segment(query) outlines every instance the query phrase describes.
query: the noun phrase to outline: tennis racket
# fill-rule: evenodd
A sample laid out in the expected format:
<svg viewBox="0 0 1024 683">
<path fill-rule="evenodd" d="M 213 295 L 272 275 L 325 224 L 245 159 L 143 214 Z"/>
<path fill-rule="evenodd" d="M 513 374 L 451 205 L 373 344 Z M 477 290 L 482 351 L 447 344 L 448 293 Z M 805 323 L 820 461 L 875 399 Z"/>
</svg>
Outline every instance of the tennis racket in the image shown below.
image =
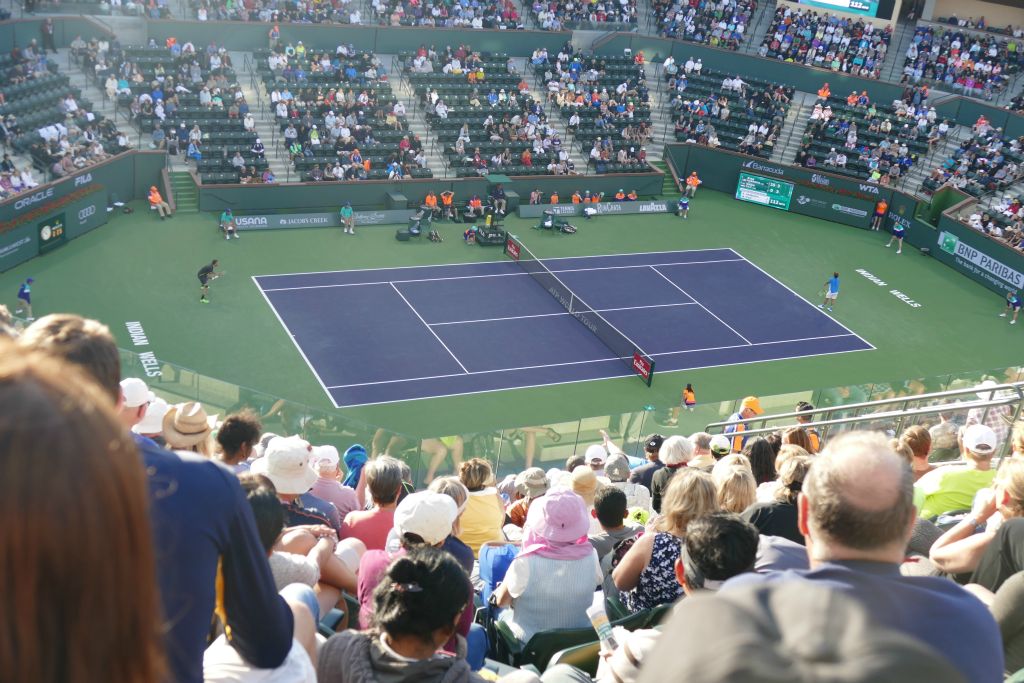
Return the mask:
<svg viewBox="0 0 1024 683">
<path fill-rule="evenodd" d="M 212 281 L 217 279 L 222 276 L 226 275 L 226 272 L 216 272 L 211 274 L 209 281 Z"/>
<path fill-rule="evenodd" d="M 818 293 L 818 297 L 824 297 L 826 293 L 826 291 L 825 289 L 821 289 Z"/>
</svg>

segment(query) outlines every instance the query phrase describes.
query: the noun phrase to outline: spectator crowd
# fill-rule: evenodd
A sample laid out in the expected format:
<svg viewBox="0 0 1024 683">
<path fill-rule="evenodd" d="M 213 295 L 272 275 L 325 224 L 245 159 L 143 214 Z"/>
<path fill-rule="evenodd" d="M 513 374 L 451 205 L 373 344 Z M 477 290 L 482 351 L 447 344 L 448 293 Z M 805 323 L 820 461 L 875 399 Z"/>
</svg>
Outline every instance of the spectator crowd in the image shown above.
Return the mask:
<svg viewBox="0 0 1024 683">
<path fill-rule="evenodd" d="M 795 8 L 790 5 L 780 6 L 776 10 L 773 21 L 759 50 L 761 56 L 768 57 L 868 78 L 878 79 L 891 39 L 891 26 L 879 29 L 870 21 L 853 19 L 848 17 Z"/>
<path fill-rule="evenodd" d="M 267 680 L 296 681 L 538 681 L 538 672 L 520 668 L 523 645 L 551 637 L 554 629 L 576 629 L 604 653 L 557 664 L 537 663 L 544 683 L 749 680 L 751 665 L 786 672 L 844 669 L 844 680 L 999 681 L 1024 666 L 1021 594 L 1024 577 L 1024 430 L 1007 422 L 1011 406 L 966 409 L 906 428 L 896 440 L 876 432 L 852 431 L 824 438 L 813 428 L 814 406 L 798 405 L 801 420 L 763 436 L 749 433 L 746 420 L 764 414 L 757 396 L 743 398 L 723 434 L 649 435 L 641 443 L 645 461 L 626 455 L 609 436 L 547 471 L 534 465 L 498 480 L 490 463 L 458 447 L 454 475 L 438 477 L 449 449 L 437 450 L 426 487 L 416 490 L 410 466 L 394 454 L 308 443 L 303 437 L 265 433 L 256 413 L 245 411 L 212 417 L 198 402 L 169 405 L 138 378 L 121 379 L 118 349 L 108 329 L 96 321 L 63 314 L 44 316 L 19 332 L 3 311 L 0 363 L 0 498 L 7 514 L 0 550 L 15 558 L 0 608 L 22 633 L 0 661 L 4 680 L 46 680 L 55 667 L 74 680 L 140 681 Z M 981 399 L 998 393 L 995 383 L 978 387 Z"/>
<path fill-rule="evenodd" d="M 666 37 L 689 41 L 727 49 L 738 50 L 744 40 L 744 36 L 757 6 L 756 0 L 653 0 L 652 5 L 657 22 L 659 34 Z"/>
</svg>

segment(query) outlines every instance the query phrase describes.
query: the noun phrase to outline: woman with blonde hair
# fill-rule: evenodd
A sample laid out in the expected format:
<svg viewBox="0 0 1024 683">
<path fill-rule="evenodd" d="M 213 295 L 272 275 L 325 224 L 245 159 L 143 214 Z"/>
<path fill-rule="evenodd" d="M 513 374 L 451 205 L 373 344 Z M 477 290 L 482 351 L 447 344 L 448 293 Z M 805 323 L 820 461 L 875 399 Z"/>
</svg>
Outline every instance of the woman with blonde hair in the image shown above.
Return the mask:
<svg viewBox="0 0 1024 683">
<path fill-rule="evenodd" d="M 653 531 L 644 534 L 626 553 L 612 574 L 615 585 L 621 591 L 624 603 L 633 613 L 673 602 L 682 594 L 682 589 L 675 576 L 675 563 L 680 555 L 680 542 L 685 536 L 687 526 L 690 521 L 718 510 L 717 491 L 711 474 L 683 467 L 672 479 L 665 492 L 660 515 L 653 524 Z"/>
<path fill-rule="evenodd" d="M 115 414 L 109 397 L 83 372 L 46 355 L 19 350 L 6 343 L 0 349 L 0 509 L 0 554 L 7 559 L 0 591 L 0 619 L 8 628 L 0 654 L 0 681 L 104 681 L 108 683 L 151 683 L 165 678 L 166 670 L 161 636 L 166 626 L 160 608 L 148 508 L 146 474 L 135 444 Z"/>
<path fill-rule="evenodd" d="M 741 466 L 734 466 L 725 470 L 717 477 L 713 476 L 717 489 L 717 501 L 721 511 L 739 514 L 756 502 L 756 488 L 753 476 L 749 469 Z"/>
<path fill-rule="evenodd" d="M 1014 457 L 1006 460 L 999 469 L 991 487 L 980 494 L 975 506 L 975 512 L 944 533 L 931 548 L 929 556 L 938 569 L 950 574 L 956 574 L 974 571 L 978 567 L 999 531 L 993 528 L 977 533 L 977 528 L 987 526 L 990 518 L 999 513 L 1004 524 L 1007 520 L 1024 517 L 1024 459 Z"/>
<path fill-rule="evenodd" d="M 474 557 L 478 557 L 481 545 L 489 541 L 505 541 L 502 529 L 505 514 L 504 507 L 495 486 L 493 471 L 489 462 L 481 458 L 474 458 L 462 463 L 459 469 L 459 479 L 468 489 L 468 501 L 460 519 L 460 531 L 457 537 L 472 550 Z"/>
<path fill-rule="evenodd" d="M 454 476 L 438 477 L 429 485 L 429 490 L 451 497 L 455 502 L 458 510 L 458 514 L 452 528 L 452 532 L 447 538 L 441 548 L 452 554 L 468 573 L 472 573 L 474 558 L 473 550 L 458 537 L 461 532 L 461 518 L 469 502 L 469 491 L 459 478 Z"/>
</svg>

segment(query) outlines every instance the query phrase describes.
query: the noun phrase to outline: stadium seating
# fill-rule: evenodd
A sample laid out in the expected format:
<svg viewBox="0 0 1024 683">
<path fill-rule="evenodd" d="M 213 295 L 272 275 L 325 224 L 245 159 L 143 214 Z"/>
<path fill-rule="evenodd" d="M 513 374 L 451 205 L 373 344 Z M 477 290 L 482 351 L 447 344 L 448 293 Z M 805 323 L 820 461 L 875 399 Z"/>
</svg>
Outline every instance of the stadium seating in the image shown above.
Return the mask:
<svg viewBox="0 0 1024 683">
<path fill-rule="evenodd" d="M 933 132 L 935 124 L 929 121 L 929 110 L 923 105 L 919 107 L 903 102 L 892 105 L 881 105 L 871 102 L 850 104 L 854 94 L 849 99 L 833 96 L 816 104 L 797 160 L 802 166 L 818 166 L 834 172 L 885 184 L 893 184 L 930 151 L 931 145 L 938 141 Z M 845 165 L 834 161 L 840 152 L 848 158 Z"/>
<path fill-rule="evenodd" d="M 674 135 L 677 141 L 690 141 L 769 158 L 785 119 L 794 90 L 762 79 L 743 79 L 740 86 L 735 85 L 736 76 L 712 69 L 702 68 L 687 73 L 685 66 L 674 73 L 666 73 L 675 120 Z"/>
<path fill-rule="evenodd" d="M 930 195 L 941 186 L 948 184 L 975 196 L 1001 191 L 1020 178 L 1024 155 L 1020 139 L 1007 141 L 996 131 L 987 125 L 975 127 L 974 135 L 967 139 L 924 180 L 921 188 L 922 193 Z"/>
<path fill-rule="evenodd" d="M 913 42 L 907 49 L 903 72 L 905 81 L 941 84 L 945 88 L 970 96 L 991 99 L 1006 88 L 1012 76 L 1019 72 L 1024 59 L 1024 53 L 1014 39 L 962 30 L 956 27 L 944 28 L 934 25 L 919 25 L 915 30 Z M 1010 43 L 1014 42 L 1014 50 L 1010 50 Z"/>
<path fill-rule="evenodd" d="M 696 3 L 689 0 L 653 0 L 652 4 L 657 23 L 659 33 L 666 37 L 728 49 L 738 50 L 743 41 L 751 20 L 757 7 L 757 0 L 725 0 L 721 2 L 712 2 L 705 0 Z"/>
<path fill-rule="evenodd" d="M 637 25 L 637 6 L 635 0 L 602 0 L 591 3 L 574 2 L 573 0 L 535 0 L 528 6 L 536 23 L 541 29 L 554 31 L 574 29 L 610 31 L 630 31 Z"/>
<path fill-rule="evenodd" d="M 259 50 L 254 54 L 259 75 L 270 95 L 279 128 L 295 169 L 303 180 L 321 180 L 313 169 L 340 162 L 345 179 L 379 179 L 399 177 L 432 177 L 431 171 L 425 167 L 425 158 L 418 154 L 423 143 L 409 132 L 406 117 L 401 108 L 396 109 L 397 101 L 387 80 L 378 76 L 379 63 L 371 53 L 349 54 L 289 56 L 286 47 L 284 51 Z M 320 61 L 330 62 L 328 69 L 321 66 Z"/>
<path fill-rule="evenodd" d="M 541 102 L 531 94 L 524 78 L 509 68 L 508 55 L 483 52 L 468 55 L 452 70 L 454 55 L 437 59 L 446 63 L 440 72 L 413 71 L 414 55 L 402 54 L 403 72 L 424 110 L 428 125 L 442 147 L 449 167 L 454 169 L 457 177 L 476 176 L 497 170 L 510 175 L 564 174 L 572 171 L 570 158 L 556 131 L 547 124 L 547 116 Z"/>
<path fill-rule="evenodd" d="M 490 29 L 522 29 L 524 26 L 515 3 L 510 0 L 494 0 L 481 4 L 465 5 L 449 0 L 432 0 L 428 2 L 414 2 L 410 0 L 375 0 L 371 3 L 373 20 L 379 25 L 402 26 L 425 26 Z"/>
<path fill-rule="evenodd" d="M 648 170 L 644 143 L 650 135 L 651 119 L 648 88 L 642 67 L 627 56 L 584 57 L 575 55 L 566 60 L 534 65 L 534 72 L 546 87 L 548 104 L 557 106 L 575 141 L 588 156 L 588 165 L 600 173 L 642 172 Z"/>
<path fill-rule="evenodd" d="M 891 40 L 891 28 L 878 29 L 870 22 L 853 20 L 810 10 L 795 10 L 789 6 L 776 8 L 774 19 L 758 52 L 763 56 L 810 65 L 869 78 L 878 78 Z"/>
</svg>

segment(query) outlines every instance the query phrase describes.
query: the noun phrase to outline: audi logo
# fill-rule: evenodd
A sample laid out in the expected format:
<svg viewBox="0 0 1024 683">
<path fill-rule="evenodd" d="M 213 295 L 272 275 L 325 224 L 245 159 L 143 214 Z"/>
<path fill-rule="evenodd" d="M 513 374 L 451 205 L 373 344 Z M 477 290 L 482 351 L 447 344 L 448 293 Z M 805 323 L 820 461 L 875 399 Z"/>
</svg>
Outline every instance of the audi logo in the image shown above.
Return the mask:
<svg viewBox="0 0 1024 683">
<path fill-rule="evenodd" d="M 85 221 L 88 218 L 96 213 L 96 205 L 91 205 L 79 211 L 78 216 L 78 220 L 81 222 Z"/>
</svg>

